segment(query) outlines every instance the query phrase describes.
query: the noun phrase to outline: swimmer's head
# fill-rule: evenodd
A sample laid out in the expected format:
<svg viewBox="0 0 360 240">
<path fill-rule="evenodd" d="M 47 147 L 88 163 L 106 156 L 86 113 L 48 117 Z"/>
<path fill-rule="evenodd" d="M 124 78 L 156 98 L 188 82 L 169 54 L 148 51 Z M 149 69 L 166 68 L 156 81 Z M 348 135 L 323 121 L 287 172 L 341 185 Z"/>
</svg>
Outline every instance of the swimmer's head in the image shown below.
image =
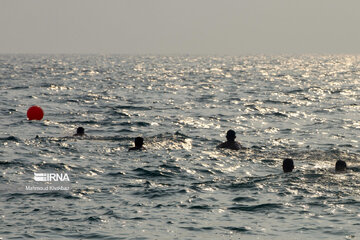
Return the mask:
<svg viewBox="0 0 360 240">
<path fill-rule="evenodd" d="M 228 130 L 227 133 L 226 137 L 228 141 L 234 141 L 236 137 L 235 131 L 233 130 Z"/>
<path fill-rule="evenodd" d="M 336 163 L 335 168 L 336 171 L 345 171 L 347 168 L 346 162 L 342 160 L 338 160 Z"/>
<path fill-rule="evenodd" d="M 283 160 L 283 170 L 285 173 L 288 172 L 292 172 L 292 171 L 294 168 L 294 163 L 292 159 L 288 158 L 287 158 Z"/>
<path fill-rule="evenodd" d="M 144 139 L 141 137 L 136 137 L 135 140 L 135 147 L 140 147 L 141 148 L 144 142 Z"/>
<path fill-rule="evenodd" d="M 78 127 L 77 130 L 76 134 L 79 135 L 84 135 L 85 133 L 85 131 L 83 127 Z"/>
</svg>

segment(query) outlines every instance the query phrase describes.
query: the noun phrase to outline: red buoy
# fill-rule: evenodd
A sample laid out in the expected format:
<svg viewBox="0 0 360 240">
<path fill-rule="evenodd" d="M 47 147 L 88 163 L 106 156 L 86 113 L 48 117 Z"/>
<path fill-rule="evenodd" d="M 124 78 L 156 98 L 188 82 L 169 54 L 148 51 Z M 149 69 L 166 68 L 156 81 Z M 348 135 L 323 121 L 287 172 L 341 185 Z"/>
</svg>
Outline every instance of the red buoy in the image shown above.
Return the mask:
<svg viewBox="0 0 360 240">
<path fill-rule="evenodd" d="M 43 118 L 44 114 L 43 110 L 38 106 L 36 106 L 34 105 L 29 108 L 27 112 L 27 116 L 28 120 L 41 120 Z"/>
</svg>

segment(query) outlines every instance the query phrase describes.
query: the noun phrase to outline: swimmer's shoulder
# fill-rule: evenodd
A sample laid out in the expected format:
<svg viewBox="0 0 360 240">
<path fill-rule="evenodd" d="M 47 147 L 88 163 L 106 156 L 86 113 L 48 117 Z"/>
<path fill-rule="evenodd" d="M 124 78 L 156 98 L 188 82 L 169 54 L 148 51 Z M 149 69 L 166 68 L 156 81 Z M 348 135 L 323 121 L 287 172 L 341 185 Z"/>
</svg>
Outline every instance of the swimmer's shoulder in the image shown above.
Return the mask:
<svg viewBox="0 0 360 240">
<path fill-rule="evenodd" d="M 224 148 L 234 150 L 246 150 L 247 148 L 242 146 L 239 142 L 233 141 L 235 142 L 225 142 L 218 145 L 217 148 Z"/>
<path fill-rule="evenodd" d="M 85 134 L 79 134 L 77 133 L 72 136 L 74 137 L 86 137 L 89 135 Z"/>
<path fill-rule="evenodd" d="M 130 147 L 128 151 L 139 151 L 146 150 L 146 148 L 142 147 L 141 148 L 137 147 L 131 147 L 131 149 Z"/>
</svg>

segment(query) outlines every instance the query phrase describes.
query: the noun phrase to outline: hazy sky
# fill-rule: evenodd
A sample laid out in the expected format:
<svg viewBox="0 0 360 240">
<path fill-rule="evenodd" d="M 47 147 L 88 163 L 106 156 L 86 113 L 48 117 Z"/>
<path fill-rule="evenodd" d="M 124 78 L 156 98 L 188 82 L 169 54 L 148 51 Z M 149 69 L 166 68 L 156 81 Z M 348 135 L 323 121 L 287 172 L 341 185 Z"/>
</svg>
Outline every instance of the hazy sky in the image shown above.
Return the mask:
<svg viewBox="0 0 360 240">
<path fill-rule="evenodd" d="M 221 54 L 242 55 L 246 54 L 327 53 L 333 54 L 360 53 L 360 0 L 354 0 L 164 0 L 0 0 L 0 53 L 96 53 L 137 54 Z"/>
</svg>

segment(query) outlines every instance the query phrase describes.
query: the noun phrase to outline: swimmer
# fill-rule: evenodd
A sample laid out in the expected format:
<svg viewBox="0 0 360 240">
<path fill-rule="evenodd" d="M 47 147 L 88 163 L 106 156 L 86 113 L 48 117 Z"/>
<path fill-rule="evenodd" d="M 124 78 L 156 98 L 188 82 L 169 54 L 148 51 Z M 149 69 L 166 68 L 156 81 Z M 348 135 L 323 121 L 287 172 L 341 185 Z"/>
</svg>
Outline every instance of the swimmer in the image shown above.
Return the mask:
<svg viewBox="0 0 360 240">
<path fill-rule="evenodd" d="M 283 169 L 284 173 L 291 172 L 293 171 L 294 167 L 294 163 L 292 159 L 288 158 L 287 158 L 283 160 Z"/>
<path fill-rule="evenodd" d="M 143 148 L 144 139 L 141 137 L 136 137 L 134 143 L 135 143 L 135 147 L 129 148 L 129 151 L 136 150 L 145 150 L 144 146 Z"/>
<path fill-rule="evenodd" d="M 335 171 L 338 172 L 342 172 L 346 171 L 347 167 L 346 162 L 342 160 L 338 160 L 336 163 L 335 167 Z"/>
<path fill-rule="evenodd" d="M 76 134 L 72 135 L 75 136 L 86 136 L 85 131 L 83 127 L 78 127 L 77 130 Z"/>
<path fill-rule="evenodd" d="M 217 148 L 224 148 L 234 150 L 246 149 L 246 148 L 242 146 L 239 142 L 235 141 L 236 136 L 235 131 L 231 130 L 229 130 L 226 135 L 227 141 L 218 145 Z"/>
</svg>

